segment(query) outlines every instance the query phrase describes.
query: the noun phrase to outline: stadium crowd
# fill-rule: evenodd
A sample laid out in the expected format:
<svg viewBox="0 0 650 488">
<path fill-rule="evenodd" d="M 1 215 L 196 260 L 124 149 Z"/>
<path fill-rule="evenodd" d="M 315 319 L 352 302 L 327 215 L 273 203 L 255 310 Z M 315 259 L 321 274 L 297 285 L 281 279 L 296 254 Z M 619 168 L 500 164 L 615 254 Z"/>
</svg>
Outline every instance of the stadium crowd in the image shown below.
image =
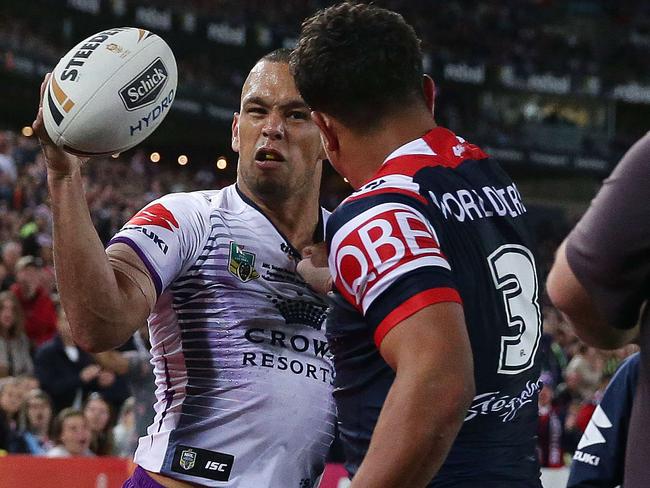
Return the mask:
<svg viewBox="0 0 650 488">
<path fill-rule="evenodd" d="M 4 131 L 0 137 L 0 449 L 8 452 L 50 456 L 93 455 L 130 456 L 153 415 L 153 387 L 151 366 L 148 361 L 146 326 L 118 351 L 92 355 L 77 347 L 70 338 L 65 315 L 58 305 L 53 265 L 51 220 L 47 199 L 44 164 L 35 138 Z M 609 380 L 623 359 L 636 352 L 636 345 L 608 353 L 586 346 L 578 340 L 557 310 L 544 298 L 544 332 L 541 344 L 544 360 L 539 407 L 539 458 L 544 467 L 558 467 L 568 464 L 593 411 Z M 162 194 L 208 187 L 219 188 L 231 183 L 229 177 L 217 177 L 217 172 L 203 169 L 197 171 L 151 163 L 142 151 L 135 151 L 118 159 L 91 161 L 85 168 L 86 194 L 95 224 L 104 243 L 139 209 Z M 563 236 L 555 236 L 541 242 L 538 254 L 542 282 L 551 263 L 554 247 Z M 331 209 L 341 200 L 343 187 L 331 181 L 325 181 L 323 200 Z"/>
<path fill-rule="evenodd" d="M 500 2 L 478 1 L 437 2 L 435 10 L 428 3 L 403 0 L 380 0 L 377 4 L 400 12 L 416 29 L 422 38 L 429 65 L 441 66 L 447 62 L 500 67 L 520 77 L 547 74 L 571 77 L 578 87 L 590 77 L 597 77 L 603 86 L 609 88 L 618 83 L 632 81 L 645 84 L 650 81 L 642 55 L 650 42 L 647 26 L 650 8 L 641 1 L 606 2 L 601 0 L 562 2 L 550 0 L 528 0 L 524 3 L 512 0 Z M 233 50 L 243 56 L 225 56 L 217 44 L 197 42 L 195 37 L 184 38 L 192 46 L 179 61 L 190 91 L 236 101 L 247 65 L 263 50 L 295 40 L 301 20 L 316 10 L 332 4 L 333 0 L 252 1 L 242 2 L 230 0 L 213 1 L 193 0 L 189 2 L 111 2 L 124 5 L 125 9 L 112 8 L 116 20 L 136 6 L 149 7 L 160 13 L 172 13 L 179 18 L 190 15 L 192 27 L 204 20 L 244 29 L 244 42 Z M 48 1 L 42 0 L 29 8 L 19 2 L 7 2 L 5 14 L 0 9 L 0 50 L 7 54 L 32 54 L 47 63 L 54 63 L 79 36 L 80 26 L 74 23 L 85 18 L 83 25 L 94 22 L 92 16 L 69 7 L 56 23 L 31 13 Z M 191 29 L 186 27 L 187 36 L 199 35 Z"/>
</svg>

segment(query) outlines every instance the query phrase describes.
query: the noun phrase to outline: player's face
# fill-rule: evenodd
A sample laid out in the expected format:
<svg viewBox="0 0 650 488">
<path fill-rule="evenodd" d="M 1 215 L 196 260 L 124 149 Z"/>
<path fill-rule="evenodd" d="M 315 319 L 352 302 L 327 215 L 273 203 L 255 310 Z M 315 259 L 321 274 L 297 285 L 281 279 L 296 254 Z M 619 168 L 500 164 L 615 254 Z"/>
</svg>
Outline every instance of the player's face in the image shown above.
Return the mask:
<svg viewBox="0 0 650 488">
<path fill-rule="evenodd" d="M 239 153 L 238 181 L 244 192 L 267 199 L 282 200 L 292 196 L 310 194 L 317 190 L 320 181 L 322 149 L 318 128 L 311 119 L 309 110 L 299 93 L 286 63 L 262 61 L 254 67 L 243 87 L 240 113 L 234 115 L 232 149 Z"/>
</svg>

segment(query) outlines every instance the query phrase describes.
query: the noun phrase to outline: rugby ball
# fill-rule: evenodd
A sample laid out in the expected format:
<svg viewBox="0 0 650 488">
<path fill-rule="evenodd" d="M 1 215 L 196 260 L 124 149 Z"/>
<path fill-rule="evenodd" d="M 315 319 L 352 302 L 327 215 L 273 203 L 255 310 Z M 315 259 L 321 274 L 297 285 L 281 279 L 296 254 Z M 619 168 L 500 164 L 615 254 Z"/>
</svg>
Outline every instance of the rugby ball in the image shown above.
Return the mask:
<svg viewBox="0 0 650 488">
<path fill-rule="evenodd" d="M 138 28 L 124 27 L 105 30 L 87 38 L 79 43 L 62 58 L 53 71 L 45 90 L 43 101 L 43 114 L 45 129 L 55 144 L 72 153 L 83 156 L 92 156 L 114 154 L 130 149 L 141 142 L 155 130 L 169 112 L 176 93 L 177 81 L 177 67 L 173 53 L 164 40 L 152 32 Z"/>
</svg>

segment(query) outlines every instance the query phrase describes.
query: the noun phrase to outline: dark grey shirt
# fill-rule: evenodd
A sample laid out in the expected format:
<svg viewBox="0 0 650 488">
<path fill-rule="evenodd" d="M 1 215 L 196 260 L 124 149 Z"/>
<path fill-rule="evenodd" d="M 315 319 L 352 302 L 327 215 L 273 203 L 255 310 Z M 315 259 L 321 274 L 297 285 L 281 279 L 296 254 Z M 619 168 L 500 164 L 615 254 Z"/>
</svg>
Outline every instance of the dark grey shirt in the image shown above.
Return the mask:
<svg viewBox="0 0 650 488">
<path fill-rule="evenodd" d="M 638 321 L 643 305 L 650 296 L 650 132 L 642 138 L 629 150 L 604 184 L 585 215 L 569 236 L 566 249 L 567 259 L 572 270 L 610 325 L 619 328 L 632 328 Z M 647 487 L 650 479 L 650 465 L 647 461 L 647 454 L 650 450 L 650 430 L 647 425 L 650 420 L 650 321 L 646 310 L 641 325 L 641 364 L 639 382 L 633 408 L 627 447 L 624 484 L 626 488 Z"/>
</svg>

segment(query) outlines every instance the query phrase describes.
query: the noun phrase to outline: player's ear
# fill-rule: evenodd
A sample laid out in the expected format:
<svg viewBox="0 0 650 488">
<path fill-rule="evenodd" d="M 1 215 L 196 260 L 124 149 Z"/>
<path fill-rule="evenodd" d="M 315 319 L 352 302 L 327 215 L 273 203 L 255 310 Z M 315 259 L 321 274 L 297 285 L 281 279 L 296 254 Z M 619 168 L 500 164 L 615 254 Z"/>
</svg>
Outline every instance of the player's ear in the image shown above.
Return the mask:
<svg viewBox="0 0 650 488">
<path fill-rule="evenodd" d="M 434 115 L 436 89 L 435 84 L 433 80 L 430 76 L 425 74 L 423 77 L 423 90 L 426 104 L 430 112 Z"/>
<path fill-rule="evenodd" d="M 335 157 L 338 152 L 339 148 L 338 134 L 331 118 L 321 112 L 312 111 L 311 115 L 313 120 L 320 130 L 322 143 L 327 158 L 331 160 Z"/>
<path fill-rule="evenodd" d="M 235 112 L 233 116 L 232 129 L 231 146 L 234 152 L 239 153 L 239 113 Z"/>
</svg>

